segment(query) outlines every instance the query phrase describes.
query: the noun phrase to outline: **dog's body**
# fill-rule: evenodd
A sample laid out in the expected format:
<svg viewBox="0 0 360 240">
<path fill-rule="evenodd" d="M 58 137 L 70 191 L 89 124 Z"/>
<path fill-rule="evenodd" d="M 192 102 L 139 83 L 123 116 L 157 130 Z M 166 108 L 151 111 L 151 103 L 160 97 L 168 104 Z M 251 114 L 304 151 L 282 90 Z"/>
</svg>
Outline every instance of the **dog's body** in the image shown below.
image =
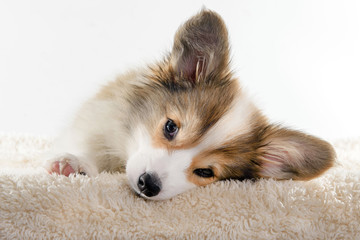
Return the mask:
<svg viewBox="0 0 360 240">
<path fill-rule="evenodd" d="M 131 187 L 143 197 L 151 199 L 166 199 L 196 186 L 203 186 L 218 180 L 227 179 L 265 178 L 306 180 L 317 176 L 332 166 L 335 156 L 333 149 L 327 142 L 300 132 L 283 128 L 269 123 L 242 90 L 237 80 L 233 76 L 229 67 L 229 48 L 227 30 L 221 18 L 214 12 L 204 10 L 180 27 L 176 35 L 172 52 L 162 62 L 140 70 L 131 72 L 108 84 L 92 99 L 83 106 L 70 129 L 59 138 L 51 154 L 56 157 L 47 158 L 46 165 L 47 171 L 67 175 L 80 172 L 93 177 L 103 171 L 126 171 Z"/>
</svg>

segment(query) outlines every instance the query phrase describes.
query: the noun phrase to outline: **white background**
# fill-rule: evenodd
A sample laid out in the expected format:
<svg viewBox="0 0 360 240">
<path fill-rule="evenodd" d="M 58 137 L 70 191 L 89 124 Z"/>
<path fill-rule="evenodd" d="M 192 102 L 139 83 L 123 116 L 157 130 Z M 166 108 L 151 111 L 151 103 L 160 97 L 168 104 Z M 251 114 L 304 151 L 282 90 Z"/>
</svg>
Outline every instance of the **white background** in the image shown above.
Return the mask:
<svg viewBox="0 0 360 240">
<path fill-rule="evenodd" d="M 54 136 L 58 133 L 82 102 L 94 93 L 102 85 L 130 67 L 135 67 L 160 58 L 171 46 L 174 33 L 180 24 L 205 6 L 221 14 L 228 26 L 232 45 L 233 66 L 244 87 L 251 93 L 258 104 L 273 121 L 329 139 L 360 136 L 360 115 L 359 111 L 360 97 L 360 1 L 354 0 L 304 0 L 298 1 L 278 0 L 202 1 L 163 1 L 73 0 L 52 1 L 44 0 L 1 0 L 0 5 L 0 132 L 38 134 Z"/>
</svg>

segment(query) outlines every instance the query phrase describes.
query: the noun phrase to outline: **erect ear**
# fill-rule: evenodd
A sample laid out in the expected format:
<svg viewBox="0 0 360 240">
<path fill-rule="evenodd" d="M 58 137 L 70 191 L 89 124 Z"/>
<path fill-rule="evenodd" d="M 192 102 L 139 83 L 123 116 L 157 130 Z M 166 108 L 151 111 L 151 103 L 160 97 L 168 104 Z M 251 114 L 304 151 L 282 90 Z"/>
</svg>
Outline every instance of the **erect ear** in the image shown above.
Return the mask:
<svg viewBox="0 0 360 240">
<path fill-rule="evenodd" d="M 171 64 L 177 75 L 190 81 L 195 82 L 205 78 L 211 73 L 218 74 L 228 69 L 229 57 L 229 49 L 227 29 L 223 21 L 219 15 L 214 12 L 207 10 L 202 10 L 200 13 L 191 18 L 182 26 L 178 30 L 175 36 L 172 52 L 170 56 Z"/>
<path fill-rule="evenodd" d="M 260 169 L 259 174 L 262 177 L 269 177 L 277 179 L 283 179 L 306 180 L 313 178 L 321 174 L 333 165 L 335 157 L 335 152 L 332 146 L 327 142 L 315 137 L 296 131 L 278 127 L 279 126 L 270 126 L 265 130 L 262 147 L 258 148 Z"/>
</svg>

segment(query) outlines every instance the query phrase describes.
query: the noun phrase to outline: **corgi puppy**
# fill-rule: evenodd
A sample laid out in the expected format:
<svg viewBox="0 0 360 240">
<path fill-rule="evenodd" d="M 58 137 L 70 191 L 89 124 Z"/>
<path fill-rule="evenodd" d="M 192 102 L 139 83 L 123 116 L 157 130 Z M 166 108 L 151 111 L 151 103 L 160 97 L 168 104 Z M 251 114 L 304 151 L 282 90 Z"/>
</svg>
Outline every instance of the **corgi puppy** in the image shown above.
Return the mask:
<svg viewBox="0 0 360 240">
<path fill-rule="evenodd" d="M 167 199 L 197 186 L 203 186 L 223 179 L 250 179 L 263 178 L 307 180 L 317 177 L 333 165 L 335 154 L 334 150 L 330 144 L 316 137 L 270 123 L 244 92 L 229 66 L 229 46 L 227 29 L 221 17 L 215 11 L 203 10 L 178 28 L 171 52 L 160 62 L 123 75 L 101 89 L 98 94 L 83 105 L 69 129 L 60 136 L 46 160 L 45 166 L 48 172 L 68 176 L 72 174 L 84 174 L 92 177 L 104 171 L 111 172 L 126 172 L 130 186 L 139 195 L 147 199 L 158 200 Z"/>
</svg>

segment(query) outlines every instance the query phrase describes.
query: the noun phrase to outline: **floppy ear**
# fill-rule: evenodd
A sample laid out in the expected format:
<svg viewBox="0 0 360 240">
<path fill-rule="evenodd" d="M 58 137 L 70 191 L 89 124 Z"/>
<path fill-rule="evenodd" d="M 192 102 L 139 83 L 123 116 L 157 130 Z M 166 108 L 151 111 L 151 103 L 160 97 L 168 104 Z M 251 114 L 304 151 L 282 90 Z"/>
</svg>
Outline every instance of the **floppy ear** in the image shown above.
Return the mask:
<svg viewBox="0 0 360 240">
<path fill-rule="evenodd" d="M 258 149 L 260 169 L 259 175 L 262 177 L 269 177 L 277 179 L 283 179 L 306 180 L 316 177 L 332 166 L 335 158 L 335 152 L 332 146 L 328 143 L 315 137 L 296 131 L 278 127 L 276 126 L 270 126 L 265 130 L 264 137 L 264 144 Z"/>
<path fill-rule="evenodd" d="M 218 74 L 228 69 L 229 57 L 229 52 L 228 35 L 226 27 L 223 21 L 219 15 L 209 10 L 203 10 L 198 14 L 191 18 L 182 26 L 178 30 L 175 36 L 173 48 L 170 56 L 171 64 L 177 75 L 182 78 L 195 82 L 205 78 L 211 73 Z"/>
</svg>

